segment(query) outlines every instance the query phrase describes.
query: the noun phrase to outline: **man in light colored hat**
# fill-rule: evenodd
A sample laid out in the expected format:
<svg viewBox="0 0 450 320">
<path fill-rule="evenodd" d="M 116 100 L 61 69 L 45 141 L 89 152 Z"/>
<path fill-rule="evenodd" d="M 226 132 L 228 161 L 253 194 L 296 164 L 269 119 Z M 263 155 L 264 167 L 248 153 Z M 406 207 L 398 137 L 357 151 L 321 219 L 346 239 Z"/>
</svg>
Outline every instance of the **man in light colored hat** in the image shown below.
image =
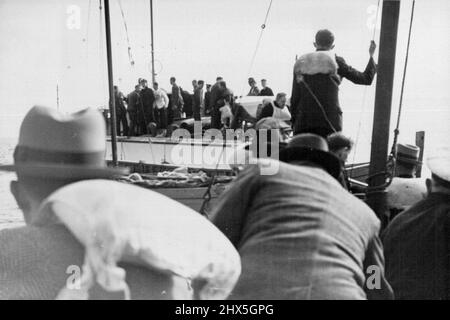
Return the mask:
<svg viewBox="0 0 450 320">
<path fill-rule="evenodd" d="M 420 178 L 416 178 L 416 174 L 417 166 L 421 164 L 419 160 L 420 148 L 414 145 L 397 143 L 396 152 L 395 176 L 387 189 L 387 202 L 390 214 L 389 219 L 390 221 L 397 215 L 404 210 L 426 197 L 427 191 L 425 185 L 425 179 Z"/>
<path fill-rule="evenodd" d="M 450 148 L 446 147 L 434 155 L 428 158 L 427 164 L 432 174 L 431 179 L 426 180 L 428 195 L 422 200 L 398 215 L 388 226 L 382 236 L 385 248 L 386 264 L 386 275 L 394 290 L 397 299 L 450 299 L 450 261 L 449 257 L 450 247 Z"/>
<path fill-rule="evenodd" d="M 92 272 L 85 272 L 87 268 L 98 273 L 97 280 L 104 290 L 97 290 L 94 285 L 91 297 L 95 299 L 122 297 L 105 293 L 106 287 L 123 283 L 123 271 L 110 263 L 120 262 L 118 253 L 125 248 L 137 248 L 149 250 L 153 253 L 147 257 L 156 257 L 158 252 L 162 261 L 170 261 L 162 248 L 169 246 L 172 251 L 172 257 L 176 256 L 177 250 L 168 239 L 150 242 L 150 248 L 143 228 L 132 232 L 133 225 L 141 226 L 138 215 L 144 216 L 152 215 L 165 226 L 170 226 L 172 222 L 157 216 L 162 210 L 166 215 L 172 199 L 161 199 L 156 204 L 148 199 L 158 196 L 151 191 L 110 180 L 128 172 L 124 169 L 107 167 L 105 163 L 105 123 L 99 112 L 93 109 L 88 109 L 69 115 L 64 115 L 53 109 L 42 107 L 33 107 L 25 117 L 20 128 L 19 141 L 14 153 L 14 165 L 0 166 L 0 170 L 16 171 L 18 179 L 11 182 L 11 191 L 24 215 L 26 227 L 0 230 L 0 299 L 52 299 L 77 295 L 69 285 L 85 284 L 82 279 L 90 279 Z M 187 280 L 181 276 L 143 267 L 149 265 L 125 263 L 126 280 L 129 291 L 128 295 L 135 299 L 191 299 L 194 292 L 187 286 Z M 209 255 L 197 245 L 190 252 L 192 258 L 181 262 L 174 258 L 173 266 L 180 270 L 189 271 L 189 266 L 201 267 L 200 258 Z M 226 240 L 218 230 L 205 225 L 204 229 L 211 233 L 201 238 L 205 245 L 214 233 L 221 244 Z M 118 219 L 125 219 L 134 215 L 138 219 L 117 224 Z M 174 214 L 184 214 L 186 209 L 179 205 Z M 169 234 L 152 223 L 156 231 Z M 196 224 L 211 224 L 203 218 Z M 190 213 L 189 221 L 194 221 L 194 214 Z M 72 293 L 59 294 L 69 288 Z M 164 271 L 171 271 L 170 266 L 166 266 Z M 159 204 L 162 208 L 153 211 Z M 156 242 L 158 248 L 151 247 Z"/>
<path fill-rule="evenodd" d="M 326 140 L 314 134 L 302 134 L 294 137 L 280 153 L 281 162 L 271 159 L 258 159 L 257 164 L 247 166 L 239 175 L 227 192 L 223 194 L 211 216 L 214 223 L 230 240 L 241 254 L 242 274 L 230 297 L 234 299 L 381 299 L 393 297 L 390 288 L 384 277 L 384 261 L 381 243 L 378 237 L 380 223 L 375 214 L 369 207 L 346 191 L 337 180 L 340 170 L 339 160 L 329 152 Z M 272 162 L 277 162 L 278 170 L 275 174 L 265 176 L 263 169 L 268 166 L 275 166 Z M 369 279 L 376 274 L 376 285 Z"/>
</svg>

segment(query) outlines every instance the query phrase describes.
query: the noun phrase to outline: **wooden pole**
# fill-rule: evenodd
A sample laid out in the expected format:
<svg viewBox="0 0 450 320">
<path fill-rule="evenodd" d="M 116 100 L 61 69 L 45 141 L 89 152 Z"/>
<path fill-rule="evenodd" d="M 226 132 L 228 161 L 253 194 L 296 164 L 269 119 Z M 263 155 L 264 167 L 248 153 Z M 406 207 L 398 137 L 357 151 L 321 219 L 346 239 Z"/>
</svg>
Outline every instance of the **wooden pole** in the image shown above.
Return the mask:
<svg viewBox="0 0 450 320">
<path fill-rule="evenodd" d="M 153 0 L 150 0 L 150 9 L 151 27 L 151 56 L 152 74 L 152 86 L 154 82 L 155 84 L 155 75 L 154 56 L 154 42 L 153 23 Z"/>
<path fill-rule="evenodd" d="M 420 147 L 419 160 L 421 163 L 423 160 L 424 149 L 425 139 L 425 132 L 423 131 L 418 131 L 420 132 L 416 132 L 416 136 L 415 140 L 416 146 Z M 416 173 L 416 177 L 419 178 L 421 177 L 422 165 L 418 165 L 417 168 Z"/>
<path fill-rule="evenodd" d="M 110 116 L 111 130 L 112 158 L 112 162 L 113 166 L 118 166 L 117 151 L 117 130 L 116 113 L 115 102 L 113 78 L 112 55 L 111 44 L 110 16 L 109 7 L 109 0 L 104 0 L 105 14 L 105 22 L 106 40 L 107 58 L 108 74 L 109 96 L 109 102 L 110 110 L 111 118 Z"/>
<path fill-rule="evenodd" d="M 378 64 L 378 74 L 377 78 L 373 127 L 372 138 L 371 155 L 369 175 L 373 175 L 385 171 L 388 156 L 390 127 L 392 96 L 395 64 L 397 37 L 400 6 L 400 0 L 384 0 L 383 3 Z M 374 192 L 368 192 L 367 197 L 367 202 L 380 218 L 386 214 L 386 192 L 384 188 L 378 189 Z M 384 175 L 378 175 L 369 181 L 369 187 L 379 187 L 385 183 L 385 179 Z"/>
</svg>

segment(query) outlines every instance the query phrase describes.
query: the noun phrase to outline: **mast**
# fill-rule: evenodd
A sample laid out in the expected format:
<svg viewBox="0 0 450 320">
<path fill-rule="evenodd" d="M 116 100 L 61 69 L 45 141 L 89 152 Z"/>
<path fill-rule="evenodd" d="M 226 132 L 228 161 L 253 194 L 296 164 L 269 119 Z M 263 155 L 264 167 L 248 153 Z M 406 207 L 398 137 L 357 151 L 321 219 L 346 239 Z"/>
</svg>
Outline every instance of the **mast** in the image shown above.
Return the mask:
<svg viewBox="0 0 450 320">
<path fill-rule="evenodd" d="M 155 81 L 155 76 L 154 57 L 154 42 L 153 23 L 153 0 L 150 0 L 150 10 L 151 36 L 151 56 L 152 74 L 152 86 Z"/>
<path fill-rule="evenodd" d="M 390 127 L 391 110 L 393 87 L 398 27 L 400 4 L 400 0 L 383 0 L 382 19 L 381 23 L 378 70 L 376 89 L 372 139 L 370 166 L 369 175 L 371 176 L 386 170 L 386 164 L 388 156 Z M 375 190 L 367 192 L 367 202 L 380 218 L 384 216 L 387 210 L 386 197 L 386 191 L 385 187 L 380 187 L 384 185 L 386 180 L 384 175 L 378 175 L 369 181 L 369 188 L 379 187 Z"/>
<path fill-rule="evenodd" d="M 113 76 L 112 59 L 111 40 L 110 19 L 109 4 L 109 0 L 104 0 L 105 23 L 106 39 L 107 59 L 108 73 L 109 95 L 109 102 L 110 110 L 111 118 L 110 116 L 111 133 L 112 155 L 112 160 L 113 166 L 118 166 L 117 151 L 117 130 L 116 113 L 114 91 Z"/>
</svg>

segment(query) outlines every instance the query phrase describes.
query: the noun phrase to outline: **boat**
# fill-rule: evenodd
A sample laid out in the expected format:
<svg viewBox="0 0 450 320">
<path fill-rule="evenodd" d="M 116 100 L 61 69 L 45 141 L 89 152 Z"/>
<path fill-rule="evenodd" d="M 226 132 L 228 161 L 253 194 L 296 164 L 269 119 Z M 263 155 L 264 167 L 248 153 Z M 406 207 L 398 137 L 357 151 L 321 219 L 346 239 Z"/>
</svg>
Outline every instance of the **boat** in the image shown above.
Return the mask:
<svg viewBox="0 0 450 320">
<path fill-rule="evenodd" d="M 132 172 L 144 174 L 149 173 L 157 175 L 153 178 L 158 179 L 157 172 L 169 172 L 183 165 L 189 173 L 202 171 L 208 173 L 210 182 L 207 186 L 193 187 L 168 188 L 154 187 L 153 189 L 191 207 L 199 211 L 203 211 L 205 202 L 212 201 L 212 205 L 227 187 L 227 183 L 214 187 L 217 175 L 232 176 L 233 172 L 230 168 L 224 155 L 234 151 L 241 146 L 243 142 L 216 140 L 207 141 L 190 136 L 180 140 L 174 140 L 170 138 L 155 138 L 147 136 L 137 137 L 117 137 L 116 131 L 111 50 L 109 8 L 109 0 L 105 0 L 105 18 L 107 41 L 108 74 L 110 99 L 110 112 L 111 134 L 107 141 L 109 146 L 105 156 L 109 164 L 113 166 L 128 166 Z M 347 174 L 351 182 L 366 188 L 366 193 L 358 195 L 369 204 L 379 217 L 384 215 L 386 208 L 386 189 L 393 177 L 393 170 L 388 169 L 388 161 L 395 161 L 395 148 L 389 153 L 390 122 L 392 102 L 393 83 L 400 5 L 400 1 L 383 0 L 378 3 L 377 15 L 382 2 L 382 12 L 379 47 L 378 69 L 370 162 L 364 163 L 352 164 L 346 167 Z M 177 155 L 178 150 L 187 150 L 190 154 L 201 155 L 207 150 L 218 156 L 215 162 L 208 163 L 200 162 L 178 162 Z M 256 114 L 259 103 L 249 98 L 240 101 L 249 110 L 251 114 Z M 398 132 L 398 121 L 394 139 L 394 146 L 397 140 Z M 152 29 L 152 66 L 153 64 L 153 27 Z M 414 8 L 413 4 L 410 27 L 410 35 Z M 406 60 L 403 81 L 406 73 L 407 59 Z M 152 68 L 152 80 L 156 78 Z M 151 13 L 154 11 L 151 0 Z M 401 112 L 401 98 L 400 104 L 399 119 Z M 403 93 L 404 80 L 401 88 Z M 409 49 L 409 36 L 407 54 Z"/>
</svg>

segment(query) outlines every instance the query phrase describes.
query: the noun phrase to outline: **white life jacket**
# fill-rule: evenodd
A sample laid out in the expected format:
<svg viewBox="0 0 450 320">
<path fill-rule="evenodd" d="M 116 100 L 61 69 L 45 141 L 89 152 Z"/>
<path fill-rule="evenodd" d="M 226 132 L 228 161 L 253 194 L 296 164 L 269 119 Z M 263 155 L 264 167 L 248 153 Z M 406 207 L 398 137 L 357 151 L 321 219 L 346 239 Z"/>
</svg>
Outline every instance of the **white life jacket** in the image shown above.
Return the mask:
<svg viewBox="0 0 450 320">
<path fill-rule="evenodd" d="M 404 210 L 411 206 L 417 202 L 425 198 L 427 194 L 425 179 L 421 178 L 403 178 L 395 177 L 392 182 L 387 189 L 387 203 L 389 209 L 393 209 Z"/>
<path fill-rule="evenodd" d="M 282 107 L 284 108 L 279 108 L 275 106 L 273 102 L 272 101 L 273 111 L 272 117 L 284 121 L 290 121 L 291 119 L 291 114 L 287 106 Z"/>
<path fill-rule="evenodd" d="M 68 290 L 65 285 L 58 296 L 67 299 L 72 299 L 74 295 L 79 296 L 82 291 L 82 298 L 88 298 L 89 289 L 96 283 L 107 291 L 124 291 L 129 299 L 129 290 L 125 280 L 125 271 L 116 265 L 119 261 L 142 266 L 158 270 L 168 275 L 175 275 L 191 281 L 199 280 L 204 285 L 194 294 L 201 299 L 225 299 L 234 287 L 239 277 L 241 269 L 239 254 L 226 236 L 210 222 L 198 213 L 178 202 L 156 192 L 139 187 L 109 180 L 85 180 L 64 187 L 51 194 L 42 204 L 36 218 L 43 223 L 55 218 L 69 230 L 85 248 L 85 258 L 81 280 L 81 290 Z"/>
<path fill-rule="evenodd" d="M 316 51 L 300 56 L 295 63 L 294 68 L 294 75 L 295 73 L 297 82 L 298 82 L 302 79 L 303 75 L 326 74 L 334 76 L 338 76 L 337 75 L 338 66 L 335 57 L 333 53 L 329 51 Z"/>
</svg>

